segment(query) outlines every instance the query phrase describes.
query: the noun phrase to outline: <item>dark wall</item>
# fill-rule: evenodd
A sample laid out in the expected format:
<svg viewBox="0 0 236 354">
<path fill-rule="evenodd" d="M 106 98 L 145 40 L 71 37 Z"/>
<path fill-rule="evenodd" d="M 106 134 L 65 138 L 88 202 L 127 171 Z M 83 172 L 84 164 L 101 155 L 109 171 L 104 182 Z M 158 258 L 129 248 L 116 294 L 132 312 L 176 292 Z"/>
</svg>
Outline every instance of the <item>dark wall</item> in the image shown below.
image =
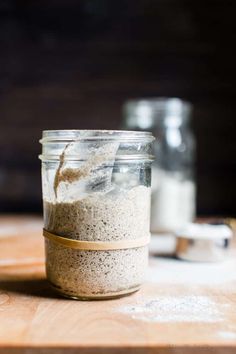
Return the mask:
<svg viewBox="0 0 236 354">
<path fill-rule="evenodd" d="M 234 185 L 236 174 L 236 143 L 235 139 L 236 121 L 234 116 L 235 72 L 235 60 L 233 53 L 235 42 L 235 18 L 236 2 L 224 0 L 187 1 L 175 0 L 122 0 L 118 1 L 102 0 L 38 0 L 18 1 L 2 0 L 0 5 L 0 194 L 2 211 L 39 211 L 41 207 L 40 164 L 37 158 L 40 148 L 38 141 L 43 129 L 119 128 L 121 120 L 121 104 L 130 97 L 174 96 L 190 100 L 195 108 L 193 127 L 198 141 L 197 179 L 198 183 L 198 209 L 201 214 L 236 214 L 236 189 Z"/>
</svg>

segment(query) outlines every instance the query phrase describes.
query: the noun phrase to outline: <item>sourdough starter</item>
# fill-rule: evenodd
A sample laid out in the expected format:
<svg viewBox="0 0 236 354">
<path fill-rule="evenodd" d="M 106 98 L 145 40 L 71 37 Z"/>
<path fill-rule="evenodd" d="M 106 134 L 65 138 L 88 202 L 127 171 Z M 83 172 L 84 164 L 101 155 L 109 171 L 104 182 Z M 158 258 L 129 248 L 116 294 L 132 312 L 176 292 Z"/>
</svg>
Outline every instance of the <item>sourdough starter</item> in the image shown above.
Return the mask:
<svg viewBox="0 0 236 354">
<path fill-rule="evenodd" d="M 119 190 L 106 193 L 98 192 L 92 193 L 80 200 L 68 203 L 62 202 L 51 203 L 44 200 L 45 222 L 45 227 L 49 232 L 72 239 L 87 241 L 109 241 L 132 240 L 148 236 L 149 232 L 150 204 L 150 188 L 140 185 L 128 190 Z M 142 282 L 148 259 L 148 250 L 147 246 L 136 248 L 117 250 L 96 251 L 92 250 L 87 251 L 68 248 L 52 241 L 46 239 L 47 273 L 49 281 L 62 293 L 71 297 L 78 297 L 111 296 L 127 289 L 127 293 L 137 289 Z"/>
</svg>

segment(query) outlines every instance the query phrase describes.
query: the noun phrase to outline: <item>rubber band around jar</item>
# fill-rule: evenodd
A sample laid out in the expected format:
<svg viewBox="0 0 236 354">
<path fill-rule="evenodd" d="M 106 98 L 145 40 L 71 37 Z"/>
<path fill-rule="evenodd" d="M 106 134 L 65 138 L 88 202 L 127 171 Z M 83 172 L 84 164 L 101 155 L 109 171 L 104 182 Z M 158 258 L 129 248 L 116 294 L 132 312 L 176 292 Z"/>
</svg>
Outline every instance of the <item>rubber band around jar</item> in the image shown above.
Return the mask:
<svg viewBox="0 0 236 354">
<path fill-rule="evenodd" d="M 66 238 L 55 234 L 43 229 L 43 236 L 47 239 L 54 242 L 64 246 L 68 248 L 82 250 L 100 251 L 107 250 L 119 250 L 124 249 L 137 248 L 147 246 L 150 240 L 150 234 L 144 237 L 132 240 L 126 240 L 109 242 L 95 241 L 84 241 Z"/>
</svg>

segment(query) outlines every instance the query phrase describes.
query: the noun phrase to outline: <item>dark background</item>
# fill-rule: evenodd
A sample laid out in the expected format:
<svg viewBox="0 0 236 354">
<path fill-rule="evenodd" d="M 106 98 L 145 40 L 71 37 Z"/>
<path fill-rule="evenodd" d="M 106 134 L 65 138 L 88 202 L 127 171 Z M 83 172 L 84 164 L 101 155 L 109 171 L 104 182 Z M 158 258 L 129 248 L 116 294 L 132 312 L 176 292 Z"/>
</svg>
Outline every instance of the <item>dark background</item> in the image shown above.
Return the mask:
<svg viewBox="0 0 236 354">
<path fill-rule="evenodd" d="M 121 106 L 127 98 L 157 96 L 173 96 L 190 100 L 195 107 L 193 127 L 198 143 L 197 177 L 198 191 L 198 214 L 226 214 L 236 215 L 236 196 L 235 179 L 236 175 L 235 106 L 235 60 L 233 56 L 236 34 L 235 18 L 236 14 L 236 1 L 218 0 L 213 1 L 153 0 L 121 0 L 117 1 L 105 0 L 36 0 L 20 1 L 0 0 L 0 193 L 0 210 L 6 212 L 41 212 L 40 162 L 37 157 L 41 148 L 38 142 L 43 129 L 119 128 L 121 121 Z"/>
</svg>

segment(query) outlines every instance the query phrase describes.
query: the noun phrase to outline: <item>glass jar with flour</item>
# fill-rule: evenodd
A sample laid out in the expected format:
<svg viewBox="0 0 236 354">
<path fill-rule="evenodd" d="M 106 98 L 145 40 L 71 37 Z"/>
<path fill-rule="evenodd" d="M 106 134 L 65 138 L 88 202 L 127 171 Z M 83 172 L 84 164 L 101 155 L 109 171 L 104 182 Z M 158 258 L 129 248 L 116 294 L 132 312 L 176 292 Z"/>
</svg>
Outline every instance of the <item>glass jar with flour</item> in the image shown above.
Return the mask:
<svg viewBox="0 0 236 354">
<path fill-rule="evenodd" d="M 151 130 L 156 137 L 155 150 L 156 159 L 153 167 L 152 182 L 152 195 L 151 228 L 152 232 L 169 232 L 184 226 L 186 223 L 191 222 L 195 217 L 196 191 L 194 176 L 195 148 L 195 140 L 189 124 L 191 112 L 191 106 L 189 103 L 176 98 L 159 98 L 153 99 L 132 100 L 127 102 L 124 107 L 124 127 L 128 129 Z"/>
<path fill-rule="evenodd" d="M 54 289 L 65 296 L 78 299 L 98 299 L 118 297 L 138 290 L 142 282 L 147 263 L 150 220 L 150 193 L 152 153 L 152 143 L 154 139 L 151 133 L 143 132 L 80 130 L 44 131 L 41 142 L 43 147 L 41 158 L 42 162 L 42 176 L 44 215 L 44 231 L 46 255 L 46 267 L 47 277 Z"/>
</svg>

